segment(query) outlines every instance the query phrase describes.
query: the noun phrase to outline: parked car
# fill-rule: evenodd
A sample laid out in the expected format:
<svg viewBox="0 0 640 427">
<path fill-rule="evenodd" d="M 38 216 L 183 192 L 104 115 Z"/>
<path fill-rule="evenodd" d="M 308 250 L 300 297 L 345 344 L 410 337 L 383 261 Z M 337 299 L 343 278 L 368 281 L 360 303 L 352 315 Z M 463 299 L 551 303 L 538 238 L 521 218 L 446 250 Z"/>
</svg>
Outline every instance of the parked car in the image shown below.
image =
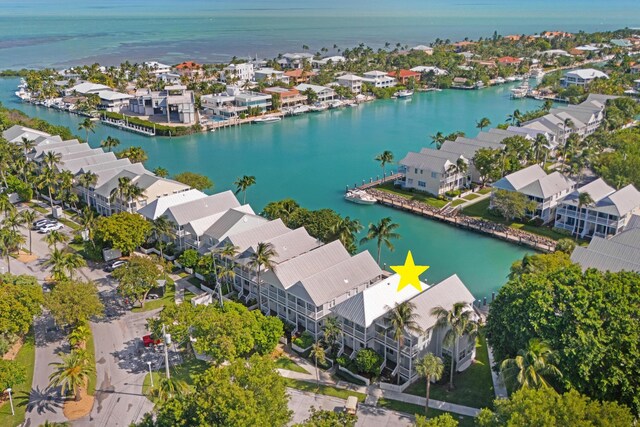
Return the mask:
<svg viewBox="0 0 640 427">
<path fill-rule="evenodd" d="M 156 294 L 148 294 L 146 298 L 148 300 L 155 300 L 159 298 L 160 297 Z"/>
<path fill-rule="evenodd" d="M 106 272 L 112 272 L 116 269 L 125 265 L 129 263 L 125 260 L 117 260 L 112 262 L 104 268 L 105 273 Z"/>
<path fill-rule="evenodd" d="M 148 347 L 152 345 L 157 345 L 161 343 L 162 341 L 159 339 L 154 339 L 150 336 L 152 335 L 146 335 L 142 337 L 143 345 L 146 347 Z"/>
<path fill-rule="evenodd" d="M 44 234 L 48 233 L 54 230 L 59 230 L 63 228 L 63 225 L 59 223 L 51 223 L 45 225 L 40 228 L 39 228 L 38 232 Z"/>
<path fill-rule="evenodd" d="M 55 220 L 52 220 L 47 218 L 43 218 L 33 223 L 33 228 L 37 230 L 38 229 L 46 225 L 50 224 L 54 224 L 59 223 Z"/>
</svg>

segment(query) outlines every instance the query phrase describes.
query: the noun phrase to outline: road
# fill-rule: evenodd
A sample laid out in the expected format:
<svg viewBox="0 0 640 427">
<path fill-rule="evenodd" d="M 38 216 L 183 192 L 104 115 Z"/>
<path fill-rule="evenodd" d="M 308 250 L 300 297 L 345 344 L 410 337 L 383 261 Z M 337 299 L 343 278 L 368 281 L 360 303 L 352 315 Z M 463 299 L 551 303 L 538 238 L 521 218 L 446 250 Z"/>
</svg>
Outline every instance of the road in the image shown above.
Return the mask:
<svg viewBox="0 0 640 427">
<path fill-rule="evenodd" d="M 300 423 L 309 417 L 309 409 L 313 406 L 318 409 L 337 411 L 343 410 L 345 404 L 345 400 L 333 397 L 305 392 L 294 389 L 287 389 L 290 396 L 289 408 L 293 411 L 293 419 L 290 424 Z M 364 405 L 360 404 L 357 411 L 358 420 L 355 427 L 406 427 L 412 425 L 413 418 L 401 413 Z"/>
</svg>

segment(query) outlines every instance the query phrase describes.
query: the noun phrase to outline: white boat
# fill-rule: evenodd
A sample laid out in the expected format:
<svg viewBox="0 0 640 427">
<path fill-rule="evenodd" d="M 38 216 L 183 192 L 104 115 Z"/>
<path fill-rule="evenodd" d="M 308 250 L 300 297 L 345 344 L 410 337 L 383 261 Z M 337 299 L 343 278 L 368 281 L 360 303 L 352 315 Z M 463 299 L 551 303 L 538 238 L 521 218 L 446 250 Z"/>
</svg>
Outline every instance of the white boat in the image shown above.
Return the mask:
<svg viewBox="0 0 640 427">
<path fill-rule="evenodd" d="M 507 81 L 505 79 L 501 77 L 497 77 L 494 81 L 495 84 L 503 84 Z"/>
<path fill-rule="evenodd" d="M 332 100 L 334 101 L 330 101 L 328 105 L 328 108 L 333 109 L 338 108 L 343 106 L 343 102 L 339 100 Z"/>
<path fill-rule="evenodd" d="M 20 87 L 18 91 L 15 92 L 15 95 L 23 101 L 28 100 L 31 98 L 30 93 L 26 91 L 26 89 L 22 87 Z"/>
<path fill-rule="evenodd" d="M 258 118 L 253 120 L 253 123 L 261 123 L 265 124 L 270 123 L 274 123 L 282 120 L 282 118 L 280 117 L 275 116 L 271 116 L 269 117 L 264 117 Z"/>
<path fill-rule="evenodd" d="M 516 77 L 514 76 L 510 76 L 505 79 L 508 82 L 514 82 L 516 81 Z"/>
<path fill-rule="evenodd" d="M 369 205 L 374 204 L 378 201 L 374 197 L 370 195 L 365 191 L 357 189 L 349 190 L 345 195 L 345 199 L 354 203 Z"/>
<path fill-rule="evenodd" d="M 311 109 L 309 106 L 305 105 L 302 105 L 295 107 L 291 110 L 291 114 L 294 115 L 299 115 L 311 111 Z"/>
<path fill-rule="evenodd" d="M 538 79 L 541 79 L 545 74 L 544 70 L 540 68 L 536 68 L 531 70 L 531 77 Z"/>
<path fill-rule="evenodd" d="M 328 106 L 325 104 L 320 103 L 316 103 L 311 107 L 311 111 L 317 111 L 315 112 L 323 111 L 328 109 Z"/>
<path fill-rule="evenodd" d="M 412 90 L 401 90 L 396 92 L 395 91 L 394 96 L 397 98 L 404 98 L 411 97 L 414 93 L 414 91 Z"/>
<path fill-rule="evenodd" d="M 511 97 L 515 99 L 521 99 L 525 97 L 528 94 L 529 90 L 529 85 L 527 81 L 526 80 L 523 84 L 518 86 L 518 87 L 511 89 Z"/>
</svg>

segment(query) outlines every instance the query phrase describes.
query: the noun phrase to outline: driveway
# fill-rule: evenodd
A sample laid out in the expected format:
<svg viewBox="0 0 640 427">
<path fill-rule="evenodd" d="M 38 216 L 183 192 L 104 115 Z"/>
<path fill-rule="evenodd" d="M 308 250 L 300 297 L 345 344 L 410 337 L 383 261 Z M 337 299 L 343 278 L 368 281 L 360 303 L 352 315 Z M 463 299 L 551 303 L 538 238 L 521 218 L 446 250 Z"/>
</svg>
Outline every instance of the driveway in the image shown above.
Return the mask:
<svg viewBox="0 0 640 427">
<path fill-rule="evenodd" d="M 293 412 L 293 419 L 290 424 L 303 422 L 309 415 L 309 409 L 313 406 L 318 409 L 336 411 L 340 411 L 344 408 L 345 400 L 333 397 L 305 392 L 294 389 L 287 389 L 290 396 L 289 407 Z M 358 419 L 356 427 L 406 427 L 412 425 L 413 418 L 400 413 L 379 408 L 372 407 L 359 404 L 357 413 Z"/>
</svg>

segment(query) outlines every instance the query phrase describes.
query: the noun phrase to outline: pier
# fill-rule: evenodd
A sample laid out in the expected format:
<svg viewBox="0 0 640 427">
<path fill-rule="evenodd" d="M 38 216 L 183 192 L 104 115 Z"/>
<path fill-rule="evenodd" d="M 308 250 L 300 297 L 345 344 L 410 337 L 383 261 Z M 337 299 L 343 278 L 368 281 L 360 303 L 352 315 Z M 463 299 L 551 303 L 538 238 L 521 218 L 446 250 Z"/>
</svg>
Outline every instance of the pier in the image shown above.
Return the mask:
<svg viewBox="0 0 640 427">
<path fill-rule="evenodd" d="M 104 116 L 100 118 L 101 123 L 110 126 L 116 127 L 120 129 L 129 131 L 147 136 L 155 136 L 155 128 L 150 128 L 129 123 L 125 120 L 120 119 L 118 120 Z"/>
</svg>

